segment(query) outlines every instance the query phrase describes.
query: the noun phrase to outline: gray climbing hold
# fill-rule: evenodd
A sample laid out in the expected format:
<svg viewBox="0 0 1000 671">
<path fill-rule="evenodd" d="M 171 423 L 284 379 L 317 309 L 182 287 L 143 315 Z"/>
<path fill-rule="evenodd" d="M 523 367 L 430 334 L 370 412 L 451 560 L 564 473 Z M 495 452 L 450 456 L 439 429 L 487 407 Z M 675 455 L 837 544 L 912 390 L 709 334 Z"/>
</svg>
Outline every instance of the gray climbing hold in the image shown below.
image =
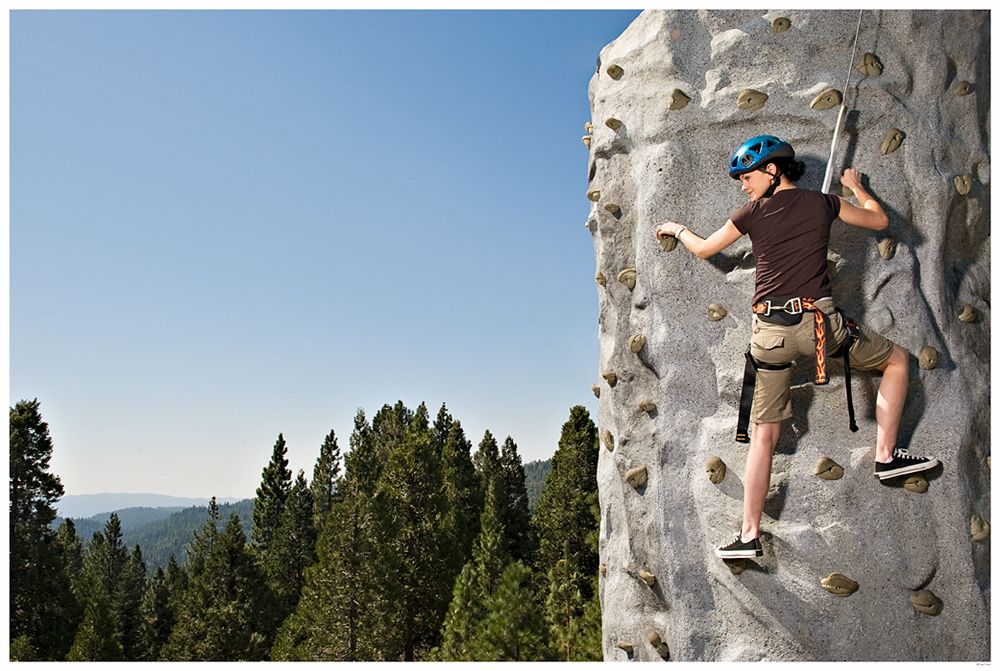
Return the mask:
<svg viewBox="0 0 1000 671">
<path fill-rule="evenodd" d="M 623 124 L 618 118 L 610 117 L 605 121 L 605 125 L 611 129 L 615 131 L 619 130 Z"/>
<path fill-rule="evenodd" d="M 840 597 L 847 597 L 854 593 L 858 588 L 858 583 L 843 575 L 838 573 L 832 573 L 821 580 L 821 586 L 827 591 Z"/>
<path fill-rule="evenodd" d="M 657 408 L 656 404 L 650 400 L 642 400 L 639 404 L 639 408 L 644 411 L 648 413 L 654 412 Z"/>
<path fill-rule="evenodd" d="M 977 514 L 974 513 L 971 518 L 970 525 L 970 533 L 973 541 L 980 541 L 984 540 L 989 536 L 990 530 L 990 525 Z"/>
<path fill-rule="evenodd" d="M 727 314 L 727 310 L 722 305 L 715 303 L 709 305 L 707 310 L 708 318 L 712 321 L 718 321 L 724 318 Z"/>
<path fill-rule="evenodd" d="M 842 478 L 844 474 L 844 468 L 829 458 L 824 456 L 817 461 L 814 468 L 813 474 L 822 479 L 829 480 L 836 480 Z"/>
<path fill-rule="evenodd" d="M 936 368 L 939 362 L 939 355 L 936 349 L 930 346 L 924 346 L 918 354 L 919 368 L 926 370 L 930 370 Z"/>
<path fill-rule="evenodd" d="M 608 429 L 605 429 L 602 433 L 602 438 L 606 448 L 609 452 L 614 450 L 614 437 Z"/>
<path fill-rule="evenodd" d="M 621 216 L 622 212 L 621 207 L 613 203 L 609 203 L 604 206 L 605 210 L 617 218 Z"/>
<path fill-rule="evenodd" d="M 640 334 L 634 334 L 629 340 L 629 349 L 634 353 L 638 354 L 643 348 L 645 344 L 646 340 L 644 335 Z"/>
<path fill-rule="evenodd" d="M 681 90 L 676 88 L 670 93 L 670 101 L 668 104 L 668 109 L 673 111 L 680 110 L 686 107 L 691 100 L 691 98 Z"/>
<path fill-rule="evenodd" d="M 972 176 L 967 174 L 965 175 L 959 175 L 954 178 L 954 184 L 958 193 L 963 196 L 968 195 L 971 190 L 972 184 Z"/>
<path fill-rule="evenodd" d="M 587 192 L 587 198 L 591 201 L 595 203 L 599 201 L 600 197 L 600 190 L 596 189 L 592 189 Z"/>
<path fill-rule="evenodd" d="M 600 386 L 595 384 L 591 386 L 592 391 L 595 396 L 595 397 L 600 398 Z"/>
<path fill-rule="evenodd" d="M 667 645 L 656 631 L 650 631 L 647 637 L 647 639 L 651 645 L 655 648 L 657 652 L 665 661 L 669 659 L 670 653 Z"/>
<path fill-rule="evenodd" d="M 772 29 L 774 33 L 781 33 L 787 31 L 791 26 L 791 20 L 786 17 L 777 17 L 772 23 Z"/>
<path fill-rule="evenodd" d="M 649 572 L 644 570 L 640 570 L 639 575 L 640 578 L 647 586 L 652 587 L 656 583 L 656 579 L 654 575 Z"/>
<path fill-rule="evenodd" d="M 602 272 L 598 271 L 595 276 L 595 279 L 598 284 L 602 286 L 606 286 L 606 278 Z"/>
<path fill-rule="evenodd" d="M 935 616 L 939 614 L 943 607 L 942 601 L 930 590 L 925 589 L 919 591 L 910 597 L 910 601 L 913 608 L 920 613 L 931 616 Z"/>
<path fill-rule="evenodd" d="M 582 137 L 582 141 L 585 145 L 588 150 L 590 149 L 592 140 L 592 136 L 588 135 L 586 135 Z"/>
<path fill-rule="evenodd" d="M 634 290 L 636 282 L 636 270 L 633 268 L 627 268 L 619 273 L 618 277 L 618 281 L 626 285 L 629 290 Z"/>
<path fill-rule="evenodd" d="M 667 252 L 670 252 L 677 248 L 678 239 L 674 236 L 663 236 L 659 238 L 659 242 L 662 249 Z"/>
<path fill-rule="evenodd" d="M 891 260 L 896 252 L 897 242 L 894 238 L 886 237 L 879 242 L 877 246 L 878 247 L 879 255 L 885 260 Z"/>
<path fill-rule="evenodd" d="M 717 456 L 711 456 L 706 462 L 705 467 L 710 481 L 716 485 L 722 482 L 726 474 L 726 464 Z"/>
<path fill-rule="evenodd" d="M 963 96 L 967 95 L 972 92 L 972 87 L 971 83 L 965 80 L 962 80 L 957 83 L 953 90 L 956 96 Z"/>
<path fill-rule="evenodd" d="M 828 88 L 815 97 L 810 103 L 810 107 L 815 110 L 822 111 L 831 109 L 841 104 L 843 99 L 841 93 L 837 90 L 832 88 Z"/>
<path fill-rule="evenodd" d="M 612 388 L 616 385 L 617 381 L 617 376 L 615 372 L 607 371 L 603 373 L 602 372 L 602 376 Z"/>
<path fill-rule="evenodd" d="M 624 72 L 623 68 L 615 64 L 611 64 L 606 70 L 606 74 L 610 77 L 615 80 L 619 80 L 623 76 Z"/>
<path fill-rule="evenodd" d="M 903 483 L 903 487 L 909 491 L 922 494 L 927 492 L 929 487 L 928 481 L 921 475 L 914 475 L 907 478 Z"/>
<path fill-rule="evenodd" d="M 871 77 L 877 77 L 881 75 L 883 71 L 883 65 L 875 54 L 871 53 L 865 53 L 861 58 L 857 67 L 862 74 Z"/>
<path fill-rule="evenodd" d="M 629 643 L 623 641 L 619 641 L 616 645 L 619 649 L 623 650 L 627 655 L 631 656 L 633 653 L 633 646 Z"/>
<path fill-rule="evenodd" d="M 969 304 L 965 304 L 961 312 L 959 313 L 958 318 L 962 323 L 972 323 L 976 321 L 977 317 L 977 311 Z"/>
<path fill-rule="evenodd" d="M 625 479 L 633 488 L 638 489 L 647 483 L 647 469 L 645 465 L 630 468 L 625 474 Z"/>
<path fill-rule="evenodd" d="M 752 89 L 746 89 L 740 93 L 737 102 L 737 108 L 746 111 L 754 111 L 762 108 L 768 99 L 768 94 Z"/>
<path fill-rule="evenodd" d="M 880 148 L 880 152 L 883 156 L 893 152 L 899 148 L 905 138 L 905 133 L 897 128 L 890 128 L 886 135 Z"/>
</svg>

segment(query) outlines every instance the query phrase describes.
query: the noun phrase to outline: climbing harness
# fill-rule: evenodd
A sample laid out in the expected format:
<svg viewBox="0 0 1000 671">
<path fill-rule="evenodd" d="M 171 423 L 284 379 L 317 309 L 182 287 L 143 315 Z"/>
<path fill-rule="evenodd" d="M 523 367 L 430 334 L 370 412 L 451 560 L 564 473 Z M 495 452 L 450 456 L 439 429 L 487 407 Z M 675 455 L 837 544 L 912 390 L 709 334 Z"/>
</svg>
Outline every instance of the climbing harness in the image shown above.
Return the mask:
<svg viewBox="0 0 1000 671">
<path fill-rule="evenodd" d="M 816 345 L 816 360 L 815 385 L 826 385 L 829 381 L 826 369 L 826 338 L 825 315 L 815 304 L 814 299 L 807 297 L 797 297 L 780 304 L 767 300 L 753 305 L 753 313 L 769 318 L 773 312 L 783 312 L 789 315 L 800 315 L 804 312 L 814 312 L 814 330 Z M 790 368 L 793 363 L 773 364 L 755 359 L 751 353 L 751 346 L 748 346 L 745 355 L 746 360 L 735 440 L 742 443 L 749 443 L 749 421 L 758 370 L 784 370 Z M 860 329 L 854 320 L 850 319 L 838 308 L 847 332 L 847 336 L 837 351 L 831 354 L 832 357 L 842 356 L 844 361 L 845 383 L 849 420 L 849 427 L 852 432 L 858 431 L 855 416 L 851 386 L 849 350 L 860 337 Z"/>
<path fill-rule="evenodd" d="M 834 154 L 841 130 L 846 112 L 847 94 L 856 53 L 862 18 L 863 10 L 859 10 L 859 15 L 858 24 L 855 37 L 850 64 L 847 73 L 847 79 L 844 86 L 842 102 L 838 114 L 834 129 L 833 137 L 828 161 L 821 191 L 825 194 L 829 194 L 833 176 L 833 166 Z"/>
</svg>

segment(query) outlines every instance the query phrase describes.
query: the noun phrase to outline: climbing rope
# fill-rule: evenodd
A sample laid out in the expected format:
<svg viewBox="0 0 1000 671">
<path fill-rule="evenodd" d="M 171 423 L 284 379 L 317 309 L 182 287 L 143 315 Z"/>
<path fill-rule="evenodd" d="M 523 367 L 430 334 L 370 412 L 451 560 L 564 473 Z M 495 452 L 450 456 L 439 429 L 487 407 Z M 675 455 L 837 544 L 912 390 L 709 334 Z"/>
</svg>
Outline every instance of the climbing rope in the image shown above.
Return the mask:
<svg viewBox="0 0 1000 671">
<path fill-rule="evenodd" d="M 852 53 L 850 64 L 847 71 L 847 77 L 843 91 L 843 100 L 836 120 L 830 152 L 822 188 L 822 193 L 827 194 L 829 193 L 833 176 L 833 163 L 835 150 L 839 137 L 846 111 L 847 96 L 848 88 L 855 58 L 862 18 L 863 10 L 859 10 L 859 18 Z"/>
</svg>

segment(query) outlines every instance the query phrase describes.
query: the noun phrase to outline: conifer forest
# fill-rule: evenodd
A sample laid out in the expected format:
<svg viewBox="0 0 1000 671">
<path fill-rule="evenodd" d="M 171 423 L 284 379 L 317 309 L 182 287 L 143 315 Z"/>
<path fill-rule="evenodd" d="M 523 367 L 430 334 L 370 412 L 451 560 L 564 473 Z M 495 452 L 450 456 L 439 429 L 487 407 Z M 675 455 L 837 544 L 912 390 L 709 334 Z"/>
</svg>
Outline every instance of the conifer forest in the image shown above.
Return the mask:
<svg viewBox="0 0 1000 671">
<path fill-rule="evenodd" d="M 18 402 L 10 411 L 10 660 L 136 660 L 149 661 L 278 660 L 355 661 L 464 660 L 601 660 L 601 613 L 597 587 L 598 569 L 597 429 L 584 406 L 571 408 L 534 512 L 529 510 L 524 465 L 510 436 L 501 442 L 487 430 L 476 447 L 443 404 L 433 419 L 423 403 L 413 411 L 400 402 L 382 407 L 370 420 L 358 409 L 345 451 L 333 430 L 322 440 L 311 476 L 289 471 L 285 440 L 279 433 L 254 497 L 249 531 L 234 511 L 225 518 L 213 498 L 202 526 L 187 541 L 185 557 L 170 556 L 165 567 L 147 570 L 141 545 L 124 546 L 120 521 L 114 513 L 90 539 L 80 539 L 71 518 L 56 525 L 56 504 L 65 493 L 58 475 L 48 471 L 53 445 L 38 400 Z"/>
</svg>

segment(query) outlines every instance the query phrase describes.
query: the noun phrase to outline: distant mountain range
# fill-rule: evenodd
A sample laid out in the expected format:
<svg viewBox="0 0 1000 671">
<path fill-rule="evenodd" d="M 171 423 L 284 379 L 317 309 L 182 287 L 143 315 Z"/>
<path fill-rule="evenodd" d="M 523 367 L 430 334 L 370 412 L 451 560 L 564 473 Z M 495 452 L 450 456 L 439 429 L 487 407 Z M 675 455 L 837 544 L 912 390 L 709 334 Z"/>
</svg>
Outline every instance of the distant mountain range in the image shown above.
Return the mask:
<svg viewBox="0 0 1000 671">
<path fill-rule="evenodd" d="M 108 513 L 130 508 L 172 508 L 176 509 L 197 506 L 207 506 L 210 498 L 190 498 L 148 493 L 101 493 L 82 495 L 65 495 L 57 504 L 57 514 L 64 518 L 80 519 L 91 517 L 100 513 Z M 217 500 L 218 504 L 234 502 L 239 499 L 227 498 Z"/>
</svg>

